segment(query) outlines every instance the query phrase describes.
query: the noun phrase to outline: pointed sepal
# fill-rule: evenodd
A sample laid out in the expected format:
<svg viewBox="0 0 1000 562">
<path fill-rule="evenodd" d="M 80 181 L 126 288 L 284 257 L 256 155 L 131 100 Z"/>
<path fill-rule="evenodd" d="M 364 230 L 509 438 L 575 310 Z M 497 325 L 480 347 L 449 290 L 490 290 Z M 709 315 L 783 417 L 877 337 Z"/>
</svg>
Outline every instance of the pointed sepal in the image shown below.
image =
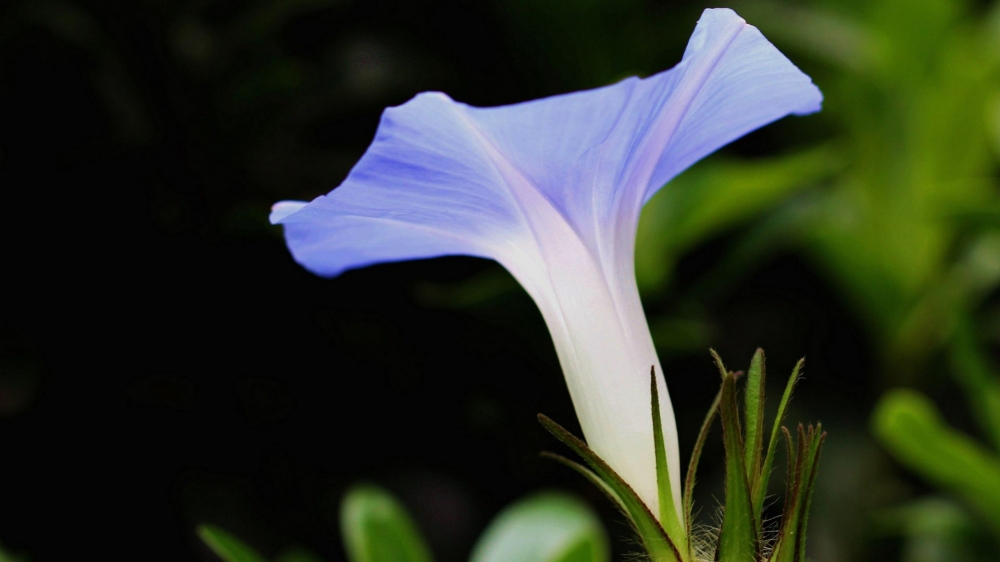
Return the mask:
<svg viewBox="0 0 1000 562">
<path fill-rule="evenodd" d="M 588 464 L 598 479 L 617 496 L 624 511 L 635 529 L 652 561 L 657 562 L 686 562 L 686 559 L 671 540 L 660 523 L 631 487 L 602 459 L 581 440 L 573 435 L 558 424 L 543 414 L 539 414 L 538 418 L 543 427 L 557 439 L 570 448 Z"/>
<path fill-rule="evenodd" d="M 758 347 L 751 361 L 746 380 L 745 395 L 745 463 L 751 491 L 756 489 L 761 473 L 765 395 L 765 358 L 763 350 Z M 760 532 L 758 520 L 758 536 Z"/>
<path fill-rule="evenodd" d="M 658 493 L 659 509 L 659 520 L 670 538 L 681 553 L 689 553 L 687 531 L 680 518 L 672 491 L 672 485 L 670 478 L 660 412 L 660 405 L 655 367 L 653 365 L 650 372 L 651 406 Z"/>
<path fill-rule="evenodd" d="M 699 432 L 689 463 L 686 475 L 683 496 L 684 521 L 687 534 L 689 538 L 689 547 L 693 548 L 690 541 L 693 531 L 693 493 L 696 482 L 697 469 L 703 449 L 713 422 L 717 414 L 722 395 L 721 388 L 711 405 Z M 694 558 L 694 551 L 689 551 L 690 557 Z"/>
<path fill-rule="evenodd" d="M 774 456 L 788 405 L 795 387 L 800 377 L 804 362 L 804 358 L 798 361 L 786 384 L 773 425 L 766 453 L 763 458 L 762 464 L 756 484 L 752 489 L 754 513 L 761 514 L 763 510 L 763 506 L 766 495 L 772 469 Z"/>
<path fill-rule="evenodd" d="M 736 375 L 726 370 L 720 359 L 713 353 L 723 379 L 720 406 L 726 462 L 726 483 L 725 506 L 715 559 L 718 562 L 755 562 L 758 558 L 759 543 L 757 539 L 757 530 L 756 517 L 753 511 L 745 462 L 743 437 L 740 425 L 736 393 Z"/>
<path fill-rule="evenodd" d="M 781 526 L 769 562 L 805 562 L 806 530 L 809 510 L 818 467 L 818 461 L 823 443 L 826 436 L 820 425 L 810 426 L 806 429 L 800 424 L 797 430 L 797 436 L 794 440 L 786 428 L 782 427 L 788 450 L 788 468 L 786 498 Z"/>
</svg>

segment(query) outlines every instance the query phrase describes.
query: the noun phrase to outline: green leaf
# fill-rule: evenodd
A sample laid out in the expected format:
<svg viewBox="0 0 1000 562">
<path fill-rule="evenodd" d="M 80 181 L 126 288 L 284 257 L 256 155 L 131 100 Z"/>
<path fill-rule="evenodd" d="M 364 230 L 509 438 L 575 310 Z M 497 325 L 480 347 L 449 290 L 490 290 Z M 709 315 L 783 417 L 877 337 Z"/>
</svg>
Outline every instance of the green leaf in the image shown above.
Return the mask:
<svg viewBox="0 0 1000 562">
<path fill-rule="evenodd" d="M 666 455 L 661 419 L 657 380 L 655 372 L 655 367 L 651 367 L 650 376 L 652 421 L 654 436 L 654 447 L 657 478 L 658 498 L 660 515 L 659 519 L 668 535 L 680 551 L 687 554 L 688 550 L 686 529 L 680 521 L 673 495 Z"/>
<path fill-rule="evenodd" d="M 386 490 L 370 484 L 362 484 L 354 487 L 348 491 L 341 503 L 341 530 L 349 560 L 353 562 L 430 562 L 432 558 L 423 538 L 404 507 Z"/>
<path fill-rule="evenodd" d="M 697 468 L 703 448 L 713 421 L 717 413 L 722 394 L 720 389 L 713 402 L 700 429 L 689 463 L 685 480 L 685 487 L 683 495 L 685 524 L 688 537 L 692 536 L 693 502 L 693 492 L 696 481 Z M 694 552 L 689 552 L 692 558 Z"/>
<path fill-rule="evenodd" d="M 5 549 L 1 543 L 0 546 L 0 562 L 28 562 L 29 559 L 25 556 L 22 556 L 11 552 Z"/>
<path fill-rule="evenodd" d="M 324 562 L 322 558 L 310 551 L 300 547 L 293 547 L 284 551 L 276 558 L 276 562 Z"/>
<path fill-rule="evenodd" d="M 995 547 L 990 550 L 991 543 L 983 534 L 981 527 L 973 514 L 966 508 L 955 501 L 938 497 L 931 496 L 918 499 L 902 505 L 877 511 L 872 520 L 874 529 L 868 528 L 877 535 L 899 536 L 904 539 L 901 560 L 925 562 L 969 562 L 977 560 L 988 560 Z"/>
<path fill-rule="evenodd" d="M 773 425 L 771 434 L 758 481 L 752 492 L 754 513 L 758 514 L 762 512 L 771 473 L 776 446 L 786 412 L 787 406 L 790 400 L 795 386 L 800 376 L 804 363 L 804 359 L 800 359 L 794 368 L 792 373 L 787 382 Z"/>
<path fill-rule="evenodd" d="M 220 558 L 226 562 L 266 562 L 265 558 L 235 536 L 213 525 L 204 524 L 197 528 L 197 534 L 211 549 Z"/>
<path fill-rule="evenodd" d="M 899 462 L 936 485 L 961 497 L 991 523 L 995 532 L 1000 536 L 1000 459 L 968 437 L 952 429 L 943 422 L 933 404 L 923 395 L 915 391 L 899 389 L 887 392 L 876 407 L 873 419 L 874 431 L 879 440 Z"/>
<path fill-rule="evenodd" d="M 726 464 L 726 480 L 725 507 L 716 556 L 716 560 L 723 562 L 756 562 L 758 545 L 755 517 L 752 506 L 744 459 L 744 447 L 740 427 L 735 385 L 736 377 L 734 373 L 728 372 L 717 355 L 713 353 L 720 371 L 723 375 L 722 392 L 720 404 Z"/>
<path fill-rule="evenodd" d="M 671 276 L 671 268 L 681 254 L 709 236 L 750 220 L 772 208 L 797 191 L 807 187 L 843 168 L 843 159 L 833 146 L 821 146 L 777 157 L 745 161 L 714 157 L 693 166 L 672 181 L 668 187 L 660 190 L 644 206 L 637 230 L 635 255 L 637 284 L 644 293 L 664 288 Z"/>
<path fill-rule="evenodd" d="M 653 562 L 681 562 L 685 560 L 652 513 L 628 484 L 602 459 L 583 442 L 543 414 L 539 414 L 538 419 L 545 429 L 580 456 L 593 470 L 597 478 L 619 498 L 622 507 L 643 543 L 643 545 Z"/>
<path fill-rule="evenodd" d="M 983 430 L 991 440 L 995 449 L 1000 451 L 1000 377 L 977 344 L 975 331 L 967 317 L 957 323 L 950 349 L 950 356 L 952 368 L 970 403 L 971 408 Z"/>
<path fill-rule="evenodd" d="M 763 350 L 758 347 L 752 359 L 747 378 L 745 392 L 745 418 L 746 422 L 745 451 L 744 461 L 747 469 L 747 474 L 751 491 L 756 489 L 760 476 L 763 441 L 763 427 L 765 396 L 765 358 Z M 755 511 L 758 516 L 758 538 L 760 534 L 759 512 Z"/>
<path fill-rule="evenodd" d="M 504 509 L 489 525 L 474 547 L 470 562 L 508 562 L 514 560 L 521 562 L 610 562 L 608 540 L 598 517 L 585 503 L 567 493 L 543 492 L 521 500 Z"/>
</svg>

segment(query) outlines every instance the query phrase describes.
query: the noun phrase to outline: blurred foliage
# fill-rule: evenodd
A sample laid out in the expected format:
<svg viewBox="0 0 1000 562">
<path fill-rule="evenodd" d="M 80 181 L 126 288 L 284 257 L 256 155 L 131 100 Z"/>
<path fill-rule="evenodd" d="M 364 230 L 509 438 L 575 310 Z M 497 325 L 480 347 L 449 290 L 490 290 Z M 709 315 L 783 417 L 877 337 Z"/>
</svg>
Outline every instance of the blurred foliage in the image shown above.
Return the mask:
<svg viewBox="0 0 1000 562">
<path fill-rule="evenodd" d="M 898 460 L 942 489 L 955 494 L 981 514 L 988 525 L 994 526 L 994 530 L 1000 538 L 1000 456 L 980 445 L 968 437 L 950 428 L 940 419 L 940 415 L 929 399 L 917 392 L 908 390 L 895 390 L 885 395 L 874 413 L 874 428 L 879 438 Z"/>
<path fill-rule="evenodd" d="M 874 532 L 910 537 L 900 555 L 901 562 L 973 562 L 981 560 L 990 560 L 994 557 L 996 545 L 982 536 L 979 526 L 965 509 L 946 499 L 933 497 L 912 502 L 904 506 L 884 510 L 873 519 Z"/>
<path fill-rule="evenodd" d="M 947 425 L 929 398 L 915 390 L 898 389 L 887 392 L 876 407 L 873 419 L 873 430 L 886 448 L 900 463 L 941 490 L 954 496 L 977 517 L 965 514 L 959 506 L 943 500 L 919 500 L 883 516 L 884 522 L 896 522 L 897 530 L 909 537 L 909 548 L 928 554 L 909 553 L 911 560 L 990 560 L 1000 546 L 1000 445 L 999 434 L 1000 374 L 989 364 L 968 325 L 959 325 L 951 349 L 952 368 L 965 392 L 970 409 L 981 431 L 990 441 L 990 445 L 982 444 Z M 981 528 L 993 533 L 992 541 L 981 537 Z"/>
<path fill-rule="evenodd" d="M 589 507 L 578 499 L 565 493 L 542 492 L 518 501 L 506 508 L 494 518 L 476 544 L 470 558 L 470 562 L 504 562 L 510 560 L 529 562 L 607 562 L 611 559 L 608 541 L 601 521 Z"/>
<path fill-rule="evenodd" d="M 826 95 L 823 116 L 837 131 L 831 143 L 845 167 L 804 196 L 776 210 L 733 257 L 744 265 L 787 243 L 802 249 L 841 287 L 871 331 L 887 378 L 900 382 L 922 377 L 927 360 L 947 344 L 959 318 L 975 311 L 1000 285 L 1000 192 L 997 181 L 996 103 L 1000 92 L 1000 9 L 974 6 L 961 0 L 919 0 L 912 2 L 851 3 L 846 1 L 824 1 L 805 6 L 766 1 L 737 6 L 766 33 L 791 54 L 812 58 L 827 69 L 816 75 Z M 760 244 L 757 237 L 767 237 L 771 244 Z"/>
<path fill-rule="evenodd" d="M 219 528 L 211 525 L 202 525 L 196 530 L 199 536 L 211 549 L 217 555 L 225 562 L 263 562 L 267 560 L 238 538 Z"/>
<path fill-rule="evenodd" d="M 341 503 L 341 531 L 349 559 L 353 562 L 430 562 L 432 558 L 424 539 L 404 507 L 387 491 L 372 485 L 359 485 L 348 491 Z"/>
<path fill-rule="evenodd" d="M 213 525 L 200 525 L 197 530 L 197 534 L 206 545 L 224 562 L 266 562 L 266 558 L 237 537 L 220 528 Z M 300 547 L 292 547 L 283 551 L 274 558 L 274 562 L 322 562 L 322 559 L 313 553 Z"/>
<path fill-rule="evenodd" d="M 608 562 L 610 558 L 608 540 L 599 518 L 585 503 L 568 494 L 556 492 L 540 492 L 520 500 L 501 511 L 490 523 L 477 542 L 470 556 L 470 562 L 505 562 L 511 560 L 522 562 Z M 341 503 L 341 529 L 349 562 L 429 562 L 433 559 L 422 535 L 402 503 L 388 491 L 378 486 L 365 484 L 352 487 L 345 495 Z M 202 524 L 197 531 L 200 538 L 225 562 L 263 562 L 267 559 L 238 538 L 215 526 Z M 315 554 L 293 546 L 275 558 L 275 562 L 323 562 Z"/>
<path fill-rule="evenodd" d="M 0 543 L 0 562 L 28 562 L 28 558 L 6 551 Z"/>
</svg>

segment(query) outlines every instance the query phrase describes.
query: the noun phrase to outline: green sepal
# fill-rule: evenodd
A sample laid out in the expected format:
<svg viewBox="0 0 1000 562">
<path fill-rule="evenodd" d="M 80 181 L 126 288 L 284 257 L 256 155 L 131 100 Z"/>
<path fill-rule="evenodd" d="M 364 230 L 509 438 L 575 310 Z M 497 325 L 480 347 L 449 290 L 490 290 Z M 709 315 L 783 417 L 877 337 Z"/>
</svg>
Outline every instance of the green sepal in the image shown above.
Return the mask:
<svg viewBox="0 0 1000 562">
<path fill-rule="evenodd" d="M 782 427 L 788 451 L 787 489 L 782 522 L 769 562 L 805 562 L 806 529 L 821 448 L 826 436 L 819 425 L 815 427 L 811 426 L 805 431 L 800 423 L 797 432 L 797 440 L 793 440 L 791 435 L 786 428 Z"/>
<path fill-rule="evenodd" d="M 749 486 L 744 459 L 744 447 L 740 427 L 735 385 L 736 375 L 727 371 L 718 356 L 712 352 L 723 378 L 720 411 L 722 423 L 726 465 L 725 506 L 715 559 L 718 562 L 755 562 L 758 558 L 758 547 L 756 518 L 752 508 Z"/>
<path fill-rule="evenodd" d="M 763 430 L 765 395 L 765 358 L 763 350 L 758 348 L 753 356 L 746 380 L 745 395 L 745 464 L 751 492 L 756 489 L 761 472 L 761 454 L 763 447 Z M 760 535 L 760 521 L 758 521 L 758 535 Z"/>
<path fill-rule="evenodd" d="M 629 516 L 627 508 L 625 504 L 615 491 L 596 474 L 591 470 L 585 466 L 564 456 L 546 451 L 542 451 L 539 456 L 558 462 L 580 474 L 606 495 L 611 502 L 627 517 Z"/>
<path fill-rule="evenodd" d="M 571 495 L 554 492 L 542 492 L 511 504 L 492 520 L 474 548 L 469 562 L 508 562 L 514 560 L 521 562 L 610 562 L 610 553 L 607 537 L 597 515 L 583 502 Z"/>
<path fill-rule="evenodd" d="M 238 538 L 220 528 L 213 525 L 204 524 L 197 527 L 196 532 L 203 542 L 220 558 L 225 562 L 267 562 L 265 558 Z"/>
<path fill-rule="evenodd" d="M 752 488 L 754 513 L 761 514 L 763 510 L 763 506 L 766 495 L 773 464 L 774 457 L 781 427 L 784 420 L 788 404 L 790 400 L 795 386 L 800 377 L 801 371 L 804 365 L 804 358 L 798 361 L 786 384 L 773 425 L 766 453 L 764 457 L 759 477 L 756 481 L 756 485 Z"/>
<path fill-rule="evenodd" d="M 692 536 L 693 526 L 693 492 L 695 485 L 698 464 L 713 421 L 718 411 L 722 393 L 721 387 L 704 420 L 691 455 L 685 479 L 683 498 L 685 522 L 685 526 L 688 538 Z M 694 553 L 689 551 L 692 559 Z"/>
<path fill-rule="evenodd" d="M 341 532 L 350 562 L 431 562 L 432 557 L 423 537 L 402 504 L 386 490 L 370 484 L 355 485 L 348 491 L 341 503 Z"/>
<path fill-rule="evenodd" d="M 595 474 L 620 500 L 620 504 L 633 525 L 652 561 L 657 562 L 686 562 L 659 522 L 630 486 L 602 459 L 583 442 L 546 416 L 539 414 L 538 419 L 545 429 L 580 456 L 593 470 Z"/>
<path fill-rule="evenodd" d="M 686 529 L 679 517 L 676 504 L 674 500 L 668 466 L 660 413 L 660 408 L 655 367 L 651 367 L 650 375 L 651 405 L 656 470 L 660 521 L 668 535 L 681 553 L 689 553 Z"/>
</svg>

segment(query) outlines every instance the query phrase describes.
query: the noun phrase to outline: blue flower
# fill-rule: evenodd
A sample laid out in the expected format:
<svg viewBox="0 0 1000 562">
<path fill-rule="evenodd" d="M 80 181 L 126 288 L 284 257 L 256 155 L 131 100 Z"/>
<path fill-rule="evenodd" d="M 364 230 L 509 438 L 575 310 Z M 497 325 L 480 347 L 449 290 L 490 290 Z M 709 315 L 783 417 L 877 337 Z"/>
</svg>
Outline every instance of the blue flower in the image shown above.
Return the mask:
<svg viewBox="0 0 1000 562">
<path fill-rule="evenodd" d="M 453 101 L 443 93 L 422 93 L 401 106 L 385 109 L 373 142 L 340 187 L 310 202 L 280 202 L 273 207 L 271 222 L 283 225 L 287 243 L 296 261 L 320 276 L 335 276 L 346 270 L 382 262 L 452 255 L 478 256 L 497 260 L 519 281 L 536 302 L 550 330 L 587 443 L 624 478 L 655 513 L 659 513 L 650 405 L 649 370 L 656 366 L 673 499 L 679 503 L 680 463 L 673 412 L 633 276 L 635 234 L 642 205 L 662 186 L 693 163 L 736 138 L 789 114 L 806 114 L 820 110 L 822 95 L 812 82 L 754 28 L 729 9 L 705 10 L 677 67 L 644 79 L 630 78 L 606 87 L 500 107 L 478 108 Z"/>
</svg>

